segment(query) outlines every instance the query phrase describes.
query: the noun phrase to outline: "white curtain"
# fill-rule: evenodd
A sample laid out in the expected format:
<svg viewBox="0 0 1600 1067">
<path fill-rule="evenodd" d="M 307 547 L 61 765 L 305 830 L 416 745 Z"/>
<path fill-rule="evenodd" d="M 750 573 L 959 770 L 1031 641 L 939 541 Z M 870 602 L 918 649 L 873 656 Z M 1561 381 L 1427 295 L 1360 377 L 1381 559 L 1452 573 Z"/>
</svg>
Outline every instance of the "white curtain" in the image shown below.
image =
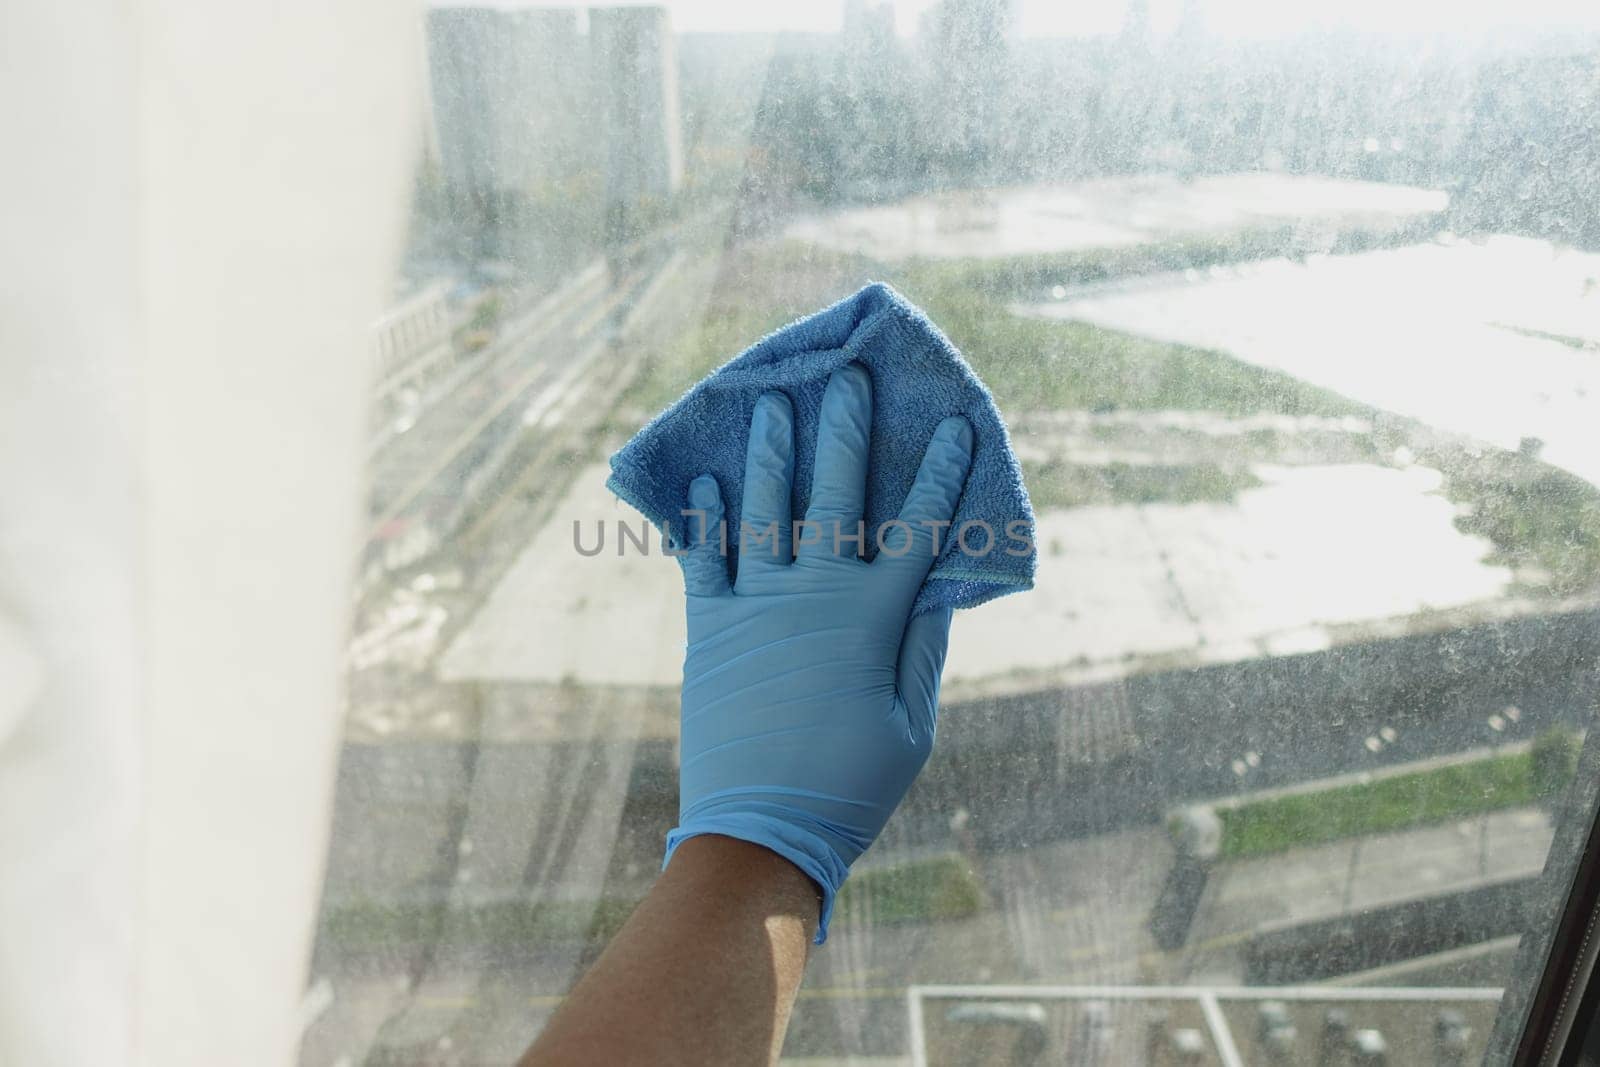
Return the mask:
<svg viewBox="0 0 1600 1067">
<path fill-rule="evenodd" d="M 364 329 L 385 303 L 402 235 L 420 119 L 418 12 L 393 0 L 294 0 L 282 3 L 82 0 L 7 4 L 0 18 L 0 609 L 0 1064 L 55 1065 L 292 1063 L 326 834 L 339 726 L 341 659 L 361 499 L 359 448 L 368 375 Z"/>
</svg>

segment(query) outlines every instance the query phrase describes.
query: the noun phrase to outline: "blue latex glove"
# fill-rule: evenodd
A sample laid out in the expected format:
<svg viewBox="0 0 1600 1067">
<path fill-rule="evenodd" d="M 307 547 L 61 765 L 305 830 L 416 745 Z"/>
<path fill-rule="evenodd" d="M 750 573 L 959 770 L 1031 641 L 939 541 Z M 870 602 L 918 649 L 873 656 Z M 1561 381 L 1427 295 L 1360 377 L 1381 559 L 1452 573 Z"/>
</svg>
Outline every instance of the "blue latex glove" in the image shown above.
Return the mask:
<svg viewBox="0 0 1600 1067">
<path fill-rule="evenodd" d="M 748 448 L 742 522 L 727 522 L 716 479 L 704 474 L 689 486 L 691 544 L 680 558 L 686 582 L 688 638 L 682 692 L 679 826 L 667 837 L 667 862 L 684 839 L 714 833 L 763 845 L 788 859 L 815 881 L 823 896 L 816 943 L 825 939 L 834 899 L 852 864 L 874 841 L 930 755 L 935 733 L 937 699 L 951 616 L 949 608 L 910 618 L 911 609 L 957 506 L 971 462 L 973 431 L 966 419 L 955 415 L 938 425 L 899 518 L 907 525 L 885 524 L 882 550 L 870 564 L 857 556 L 856 536 L 863 513 L 872 407 L 871 381 L 865 368 L 852 363 L 832 375 L 823 399 L 807 526 L 792 538 L 793 414 L 787 398 L 775 392 L 762 395 L 754 410 Z M 740 536 L 739 574 L 731 585 L 723 537 Z M 778 542 L 757 539 L 775 522 Z"/>
</svg>

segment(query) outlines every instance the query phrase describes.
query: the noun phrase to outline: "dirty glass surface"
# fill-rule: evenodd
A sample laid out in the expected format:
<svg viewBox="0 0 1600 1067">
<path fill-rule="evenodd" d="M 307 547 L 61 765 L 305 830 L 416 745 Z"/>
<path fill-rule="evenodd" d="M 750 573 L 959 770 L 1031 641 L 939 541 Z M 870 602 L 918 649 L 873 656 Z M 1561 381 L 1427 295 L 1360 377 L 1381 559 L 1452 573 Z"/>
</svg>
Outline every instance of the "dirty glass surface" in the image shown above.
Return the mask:
<svg viewBox="0 0 1600 1067">
<path fill-rule="evenodd" d="M 958 615 L 946 672 L 938 746 L 922 780 L 846 886 L 828 944 L 813 954 L 784 1054 L 793 1063 L 1455 1063 L 1503 1061 L 1580 840 L 1562 830 L 1591 817 L 1594 774 L 1577 770 L 1595 707 L 1600 584 L 1600 16 L 1584 4 L 1127 2 L 704 3 L 628 7 L 438 6 L 426 9 L 428 115 L 408 245 L 390 313 L 375 325 L 368 498 L 349 656 L 348 716 L 302 1047 L 303 1065 L 497 1063 L 515 1058 L 652 881 L 676 807 L 676 691 L 683 639 L 677 564 L 620 537 L 643 523 L 603 488 L 608 453 L 700 376 L 770 330 L 881 279 L 927 310 L 992 389 L 1010 428 L 1038 516 L 1038 587 Z"/>
</svg>

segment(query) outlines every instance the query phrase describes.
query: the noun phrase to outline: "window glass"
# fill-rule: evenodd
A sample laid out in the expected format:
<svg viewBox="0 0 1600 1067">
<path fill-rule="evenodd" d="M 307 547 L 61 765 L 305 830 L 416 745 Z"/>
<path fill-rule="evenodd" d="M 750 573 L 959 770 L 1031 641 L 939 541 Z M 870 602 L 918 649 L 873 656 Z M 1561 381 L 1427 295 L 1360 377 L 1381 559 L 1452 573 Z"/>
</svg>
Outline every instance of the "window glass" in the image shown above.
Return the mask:
<svg viewBox="0 0 1600 1067">
<path fill-rule="evenodd" d="M 1050 1063 L 1464 1063 L 1502 1056 L 1570 869 L 1593 794 L 1572 787 L 1595 706 L 1600 584 L 1600 14 L 1590 5 L 1131 0 L 1079 5 L 991 0 L 758 5 L 689 0 L 660 7 L 436 6 L 426 9 L 428 114 L 408 246 L 391 310 L 371 330 L 375 379 L 344 745 L 300 1061 L 306 1065 L 506 1062 L 518 1054 L 652 881 L 676 810 L 676 713 L 683 638 L 681 580 L 635 512 L 604 489 L 607 455 L 701 376 L 774 328 L 882 279 L 925 309 L 994 390 L 1038 513 L 1038 587 L 960 614 L 954 624 L 935 756 L 882 838 L 855 868 L 825 946 L 813 953 L 784 1054 L 798 1063 Z"/>
</svg>

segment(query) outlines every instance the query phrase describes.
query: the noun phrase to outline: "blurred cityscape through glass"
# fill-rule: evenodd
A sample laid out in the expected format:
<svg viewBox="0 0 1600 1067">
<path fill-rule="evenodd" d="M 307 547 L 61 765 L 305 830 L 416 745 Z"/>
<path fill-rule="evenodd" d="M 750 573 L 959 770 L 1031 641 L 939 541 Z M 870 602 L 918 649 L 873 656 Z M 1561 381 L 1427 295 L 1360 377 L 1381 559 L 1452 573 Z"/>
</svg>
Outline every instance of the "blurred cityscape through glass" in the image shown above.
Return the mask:
<svg viewBox="0 0 1600 1067">
<path fill-rule="evenodd" d="M 1544 2 L 1485 26 L 1437 4 L 1283 11 L 1238 3 L 1109 2 L 1051 35 L 1040 5 L 986 0 L 849 1 L 823 15 L 795 5 L 791 29 L 747 29 L 741 6 L 435 6 L 426 11 L 428 115 L 407 250 L 390 312 L 373 327 L 374 413 L 349 669 L 347 726 L 301 1058 L 306 1067 L 511 1062 L 653 880 L 676 809 L 677 690 L 684 637 L 676 563 L 610 547 L 643 520 L 603 488 L 607 455 L 693 382 L 767 332 L 880 279 L 928 311 L 996 394 L 1038 512 L 1038 588 L 961 614 L 954 624 L 936 751 L 921 781 L 845 889 L 827 946 L 812 953 L 785 1060 L 820 1064 L 1456 1064 L 1503 1061 L 1593 809 L 1596 783 L 1575 772 L 1600 685 L 1600 16 Z M 613 537 L 597 556 L 573 550 L 574 523 Z"/>
</svg>

